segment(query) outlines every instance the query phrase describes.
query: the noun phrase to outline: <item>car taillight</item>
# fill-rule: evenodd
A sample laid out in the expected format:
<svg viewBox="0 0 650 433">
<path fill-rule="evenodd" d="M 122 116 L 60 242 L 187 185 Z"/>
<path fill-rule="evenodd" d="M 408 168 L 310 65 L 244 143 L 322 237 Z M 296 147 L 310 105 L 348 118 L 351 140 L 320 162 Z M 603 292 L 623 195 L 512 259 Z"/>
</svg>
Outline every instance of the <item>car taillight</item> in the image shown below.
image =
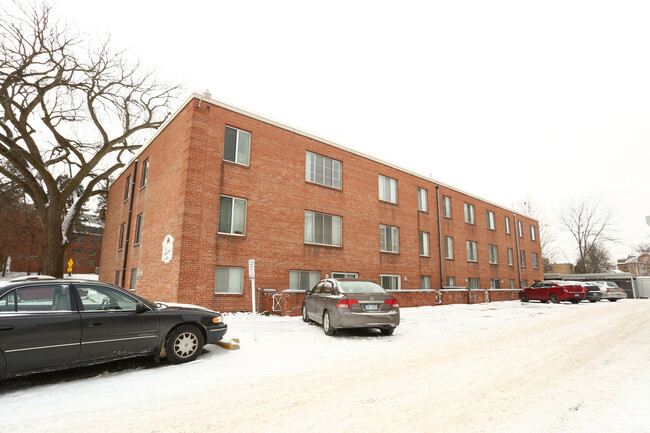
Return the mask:
<svg viewBox="0 0 650 433">
<path fill-rule="evenodd" d="M 398 308 L 399 306 L 398 300 L 396 299 L 387 299 L 383 302 L 386 304 L 390 304 L 389 305 L 394 308 Z"/>
<path fill-rule="evenodd" d="M 339 308 L 345 309 L 349 308 L 354 304 L 358 304 L 358 300 L 357 300 L 353 298 L 344 298 L 337 303 L 336 307 Z"/>
</svg>

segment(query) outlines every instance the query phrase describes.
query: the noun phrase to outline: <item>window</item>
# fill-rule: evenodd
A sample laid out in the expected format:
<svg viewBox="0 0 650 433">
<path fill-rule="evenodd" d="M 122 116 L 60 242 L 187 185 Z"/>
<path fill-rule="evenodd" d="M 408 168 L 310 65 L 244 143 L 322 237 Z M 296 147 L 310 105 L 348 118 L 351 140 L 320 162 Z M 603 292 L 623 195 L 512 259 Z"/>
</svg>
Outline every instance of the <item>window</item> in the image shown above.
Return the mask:
<svg viewBox="0 0 650 433">
<path fill-rule="evenodd" d="M 508 261 L 508 265 L 510 266 L 514 266 L 513 257 L 513 250 L 512 248 L 508 248 L 507 251 Z"/>
<path fill-rule="evenodd" d="M 93 259 L 89 259 L 88 262 L 88 266 L 90 267 L 94 267 L 95 265 L 95 260 Z"/>
<path fill-rule="evenodd" d="M 339 189 L 341 189 L 342 165 L 340 161 L 329 158 L 306 151 L 306 180 L 314 183 Z"/>
<path fill-rule="evenodd" d="M 71 306 L 69 289 L 67 285 L 40 285 L 31 287 L 21 287 L 4 295 L 0 300 L 0 312 L 43 312 L 55 310 L 62 311 L 71 311 Z"/>
<path fill-rule="evenodd" d="M 421 276 L 420 279 L 420 289 L 426 290 L 430 290 L 431 288 L 431 277 L 429 276 Z"/>
<path fill-rule="evenodd" d="M 304 242 L 307 243 L 336 246 L 342 246 L 341 230 L 342 217 L 336 216 L 308 211 L 305 211 L 305 223 Z"/>
<path fill-rule="evenodd" d="M 456 285 L 456 281 L 454 276 L 447 276 L 446 279 L 446 286 L 451 287 L 455 287 Z"/>
<path fill-rule="evenodd" d="M 451 237 L 445 236 L 444 241 L 444 255 L 446 259 L 454 259 L 454 255 L 453 238 Z"/>
<path fill-rule="evenodd" d="M 78 258 L 74 259 L 74 265 L 77 266 L 81 266 L 82 264 L 82 260 L 81 258 Z"/>
<path fill-rule="evenodd" d="M 239 294 L 243 293 L 244 268 L 238 267 L 224 267 L 216 266 L 215 283 L 215 288 L 214 293 L 219 294 L 230 293 Z"/>
<path fill-rule="evenodd" d="M 417 192 L 418 190 L 418 210 L 423 212 L 427 212 L 428 210 L 427 190 L 422 188 L 418 187 Z"/>
<path fill-rule="evenodd" d="M 303 291 L 310 290 L 317 284 L 320 279 L 320 272 L 316 271 L 290 271 L 290 284 L 289 288 L 292 290 L 301 290 Z"/>
<path fill-rule="evenodd" d="M 530 237 L 532 241 L 535 241 L 536 239 L 536 233 L 535 226 L 531 225 L 529 226 L 530 232 Z"/>
<path fill-rule="evenodd" d="M 141 234 L 143 219 L 143 214 L 139 214 L 136 219 L 136 229 L 134 241 L 134 244 L 139 244 L 141 240 Z"/>
<path fill-rule="evenodd" d="M 97 312 L 114 310 L 135 312 L 137 308 L 137 300 L 122 292 L 109 287 L 89 285 L 82 284 L 78 286 L 78 289 L 86 294 L 80 298 L 84 310 Z M 101 313 L 104 314 L 112 314 L 110 313 Z"/>
<path fill-rule="evenodd" d="M 497 246 L 493 245 L 488 245 L 489 259 L 489 263 L 492 264 L 498 264 Z"/>
<path fill-rule="evenodd" d="M 379 174 L 379 200 L 385 201 L 397 204 L 397 180 L 392 178 L 387 177 Z"/>
<path fill-rule="evenodd" d="M 96 256 L 96 249 L 94 248 L 90 248 L 89 251 L 89 255 L 92 256 Z"/>
<path fill-rule="evenodd" d="M 249 165 L 250 146 L 251 140 L 251 133 L 228 126 L 227 125 L 225 130 L 224 151 L 224 160 L 233 162 L 244 165 Z"/>
<path fill-rule="evenodd" d="M 76 248 L 74 248 L 73 251 L 75 254 L 83 254 L 83 248 L 79 247 Z"/>
<path fill-rule="evenodd" d="M 465 222 L 471 224 L 475 224 L 475 210 L 474 205 L 469 204 L 465 203 L 464 208 Z"/>
<path fill-rule="evenodd" d="M 526 267 L 525 260 L 525 253 L 524 251 L 520 251 L 520 266 L 523 267 L 521 268 Z"/>
<path fill-rule="evenodd" d="M 500 280 L 498 279 L 491 279 L 490 282 L 490 288 L 493 289 L 500 289 Z"/>
<path fill-rule="evenodd" d="M 486 211 L 487 227 L 489 229 L 494 230 L 496 229 L 495 224 L 495 216 L 494 212 L 490 211 Z"/>
<path fill-rule="evenodd" d="M 120 235 L 119 239 L 118 250 L 119 250 L 123 249 L 124 245 L 125 229 L 125 223 L 122 223 L 120 229 Z"/>
<path fill-rule="evenodd" d="M 247 208 L 247 201 L 244 199 L 226 196 L 221 196 L 218 232 L 224 234 L 245 235 L 246 212 Z"/>
<path fill-rule="evenodd" d="M 83 245 L 84 241 L 84 237 L 82 236 L 77 236 L 76 238 L 76 242 L 78 243 L 82 243 Z"/>
<path fill-rule="evenodd" d="M 91 240 L 90 238 L 90 243 L 94 245 L 96 245 L 98 242 L 98 240 L 94 238 L 92 238 Z"/>
<path fill-rule="evenodd" d="M 384 225 L 380 225 L 380 251 L 384 252 L 399 253 L 399 228 L 391 226 Z"/>
<path fill-rule="evenodd" d="M 523 237 L 523 226 L 521 221 L 517 221 L 518 231 L 518 233 L 519 237 Z"/>
<path fill-rule="evenodd" d="M 536 253 L 531 253 L 532 257 L 532 266 L 534 269 L 538 269 L 539 267 L 538 258 L 538 254 Z"/>
<path fill-rule="evenodd" d="M 522 284 L 521 288 L 524 288 L 528 286 L 527 281 L 527 279 L 522 279 Z"/>
<path fill-rule="evenodd" d="M 473 278 L 468 278 L 468 285 L 469 289 L 476 290 L 480 289 L 480 283 L 479 278 L 471 277 Z"/>
<path fill-rule="evenodd" d="M 114 285 L 120 287 L 121 287 L 121 271 L 119 270 L 115 272 L 115 276 Z"/>
<path fill-rule="evenodd" d="M 148 158 L 143 162 L 141 178 L 141 183 L 140 187 L 142 188 L 142 187 L 146 186 L 147 182 L 148 173 L 149 165 L 149 158 Z"/>
<path fill-rule="evenodd" d="M 401 277 L 398 275 L 380 275 L 380 285 L 386 290 L 401 290 Z"/>
<path fill-rule="evenodd" d="M 131 175 L 128 175 L 126 179 L 125 186 L 124 195 L 123 199 L 126 200 L 130 197 L 131 181 Z"/>
<path fill-rule="evenodd" d="M 451 198 L 446 196 L 442 196 L 443 212 L 443 217 L 450 218 L 452 217 L 451 206 Z"/>
<path fill-rule="evenodd" d="M 477 252 L 477 243 L 473 241 L 466 241 L 467 257 L 467 261 L 476 262 L 478 261 Z"/>
<path fill-rule="evenodd" d="M 510 234 L 510 218 L 506 216 L 505 219 L 505 226 L 506 234 Z"/>
<path fill-rule="evenodd" d="M 425 232 L 419 232 L 419 248 L 420 256 L 424 256 L 427 257 L 430 255 L 429 248 L 429 233 Z"/>
<path fill-rule="evenodd" d="M 131 271 L 131 276 L 130 289 L 131 291 L 135 291 L 136 289 L 137 278 L 139 277 L 139 269 L 137 268 L 133 268 Z"/>
<path fill-rule="evenodd" d="M 514 279 L 510 279 L 509 281 L 510 289 L 516 289 L 516 284 Z"/>
<path fill-rule="evenodd" d="M 344 278 L 358 278 L 358 273 L 340 272 L 332 272 L 332 278 L 337 278 L 335 279 Z"/>
</svg>

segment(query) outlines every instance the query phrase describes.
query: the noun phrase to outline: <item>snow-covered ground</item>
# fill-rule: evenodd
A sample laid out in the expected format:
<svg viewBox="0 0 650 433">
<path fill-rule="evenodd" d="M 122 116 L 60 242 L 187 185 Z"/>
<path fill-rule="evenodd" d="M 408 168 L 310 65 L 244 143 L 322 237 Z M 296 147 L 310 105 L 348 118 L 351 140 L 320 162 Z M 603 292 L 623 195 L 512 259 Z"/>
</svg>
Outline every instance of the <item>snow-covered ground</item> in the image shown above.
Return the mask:
<svg viewBox="0 0 650 433">
<path fill-rule="evenodd" d="M 255 340 L 253 322 L 251 314 L 228 314 L 228 338 L 239 337 L 242 350 L 229 351 L 213 344 L 193 363 L 99 374 L 93 377 L 21 388 L 0 389 L 0 430 L 4 432 L 284 432 L 452 432 L 547 433 L 650 432 L 650 300 L 626 300 L 613 303 L 551 304 L 508 302 L 473 305 L 454 305 L 402 309 L 402 323 L 390 338 L 356 331 L 327 338 L 320 327 L 307 325 L 299 318 L 257 316 Z"/>
</svg>

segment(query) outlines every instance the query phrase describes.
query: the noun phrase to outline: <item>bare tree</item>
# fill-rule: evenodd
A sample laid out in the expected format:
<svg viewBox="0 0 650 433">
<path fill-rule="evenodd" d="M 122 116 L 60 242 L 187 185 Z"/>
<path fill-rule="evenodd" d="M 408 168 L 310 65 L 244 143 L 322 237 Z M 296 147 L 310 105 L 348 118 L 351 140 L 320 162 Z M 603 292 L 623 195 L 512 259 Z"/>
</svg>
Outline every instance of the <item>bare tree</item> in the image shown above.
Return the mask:
<svg viewBox="0 0 650 433">
<path fill-rule="evenodd" d="M 63 272 L 63 255 L 75 223 L 84 204 L 91 198 L 104 192 L 107 179 L 124 165 L 123 159 L 141 146 L 143 137 L 140 133 L 160 126 L 168 112 L 168 106 L 175 97 L 178 87 L 160 84 L 150 73 L 143 73 L 138 64 L 132 65 L 126 61 L 122 52 L 112 52 L 107 41 L 93 44 L 54 20 L 49 5 L 23 6 L 16 4 L 12 10 L 4 10 L 0 20 L 0 184 L 7 184 L 24 192 L 31 202 L 43 228 L 43 272 L 50 275 L 61 276 Z"/>
<path fill-rule="evenodd" d="M 517 209 L 521 212 L 537 220 L 538 222 L 538 234 L 542 255 L 542 261 L 545 273 L 552 271 L 551 264 L 556 262 L 559 255 L 558 250 L 555 245 L 556 238 L 551 228 L 543 219 L 542 212 L 536 203 L 531 199 L 527 199 L 517 204 Z"/>
<path fill-rule="evenodd" d="M 581 198 L 573 201 L 569 207 L 563 210 L 559 217 L 562 224 L 569 232 L 577 244 L 578 258 L 575 269 L 576 273 L 602 272 L 611 269 L 611 265 L 603 264 L 611 261 L 605 244 L 615 240 L 612 236 L 614 216 L 613 209 L 600 209 L 600 201 L 592 198 Z"/>
</svg>

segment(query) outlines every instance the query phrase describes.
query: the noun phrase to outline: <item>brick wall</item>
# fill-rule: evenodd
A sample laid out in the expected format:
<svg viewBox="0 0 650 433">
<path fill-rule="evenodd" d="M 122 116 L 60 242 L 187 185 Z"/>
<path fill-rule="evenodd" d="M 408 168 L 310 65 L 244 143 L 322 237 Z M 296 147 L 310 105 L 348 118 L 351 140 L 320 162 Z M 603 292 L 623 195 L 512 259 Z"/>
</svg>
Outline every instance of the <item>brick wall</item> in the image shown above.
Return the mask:
<svg viewBox="0 0 650 433">
<path fill-rule="evenodd" d="M 443 278 L 454 275 L 457 285 L 467 285 L 466 278 L 478 277 L 482 289 L 490 288 L 490 278 L 500 278 L 501 287 L 508 287 L 510 278 L 518 281 L 514 216 L 512 212 L 453 189 L 317 139 L 285 129 L 252 115 L 246 115 L 208 101 L 192 99 L 138 156 L 139 163 L 150 157 L 149 183 L 142 189 L 136 188 L 132 232 L 137 214 L 144 214 L 141 244 L 130 247 L 127 274 L 136 266 L 145 274 L 137 280 L 137 292 L 151 298 L 194 303 L 222 311 L 250 310 L 251 304 L 247 265 L 249 258 L 256 261 L 256 286 L 280 291 L 289 288 L 290 270 L 319 271 L 321 279 L 335 272 L 355 272 L 362 278 L 378 281 L 381 274 L 400 274 L 402 290 L 420 289 L 420 275 L 430 276 L 433 290 L 441 287 L 436 190 L 452 199 L 452 217 L 441 220 L 441 234 L 454 237 L 455 259 L 442 261 Z M 125 178 L 134 171 L 132 164 L 110 188 L 101 280 L 113 282 L 115 270 L 122 268 L 123 251 L 118 251 L 119 224 L 126 221 L 129 203 L 122 200 Z M 342 220 L 342 247 L 310 245 L 304 242 L 305 210 L 340 216 Z M 342 186 L 340 190 L 305 181 L 305 151 L 342 161 Z M 221 194 L 247 200 L 246 235 L 217 234 Z M 226 125 L 251 132 L 250 164 L 246 166 L 222 160 Z M 244 268 L 244 294 L 214 294 L 216 265 Z M 538 253 L 541 268 L 540 242 L 530 240 L 528 225 L 536 222 L 517 214 L 524 227 L 524 236 L 518 240 L 528 259 L 521 278 L 530 281 L 543 279 L 542 269 L 532 269 L 531 252 Z M 379 224 L 399 227 L 399 253 L 380 253 Z M 378 174 L 398 179 L 398 204 L 378 200 Z M 167 233 L 175 237 L 174 258 L 168 265 L 161 262 L 161 243 Z M 465 252 L 466 239 L 478 242 L 478 263 L 467 262 Z M 419 231 L 430 234 L 430 253 L 428 257 L 419 257 Z M 417 187 L 428 190 L 428 212 L 417 211 Z M 463 206 L 465 202 L 475 205 L 476 225 L 464 223 Z M 499 263 L 495 266 L 488 263 L 488 244 L 498 245 Z M 495 212 L 496 230 L 486 229 L 486 209 Z M 420 296 L 428 302 L 428 294 L 404 294 L 405 302 L 415 302 Z M 514 266 L 508 266 L 506 256 L 508 246 L 514 250 Z M 510 216 L 511 234 L 505 234 L 504 217 Z"/>
</svg>

